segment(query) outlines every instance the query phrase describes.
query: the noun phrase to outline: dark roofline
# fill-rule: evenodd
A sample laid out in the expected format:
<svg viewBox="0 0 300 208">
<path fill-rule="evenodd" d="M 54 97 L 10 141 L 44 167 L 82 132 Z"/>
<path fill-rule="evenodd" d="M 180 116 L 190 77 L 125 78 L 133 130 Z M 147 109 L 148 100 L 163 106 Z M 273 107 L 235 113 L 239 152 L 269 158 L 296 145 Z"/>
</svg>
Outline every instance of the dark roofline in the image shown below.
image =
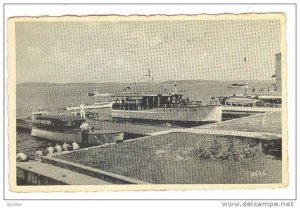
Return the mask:
<svg viewBox="0 0 300 208">
<path fill-rule="evenodd" d="M 161 96 L 167 97 L 172 96 L 178 95 L 179 96 L 184 96 L 181 94 L 175 93 L 177 94 L 126 94 L 114 95 L 110 97 L 156 97 L 160 95 Z"/>
</svg>

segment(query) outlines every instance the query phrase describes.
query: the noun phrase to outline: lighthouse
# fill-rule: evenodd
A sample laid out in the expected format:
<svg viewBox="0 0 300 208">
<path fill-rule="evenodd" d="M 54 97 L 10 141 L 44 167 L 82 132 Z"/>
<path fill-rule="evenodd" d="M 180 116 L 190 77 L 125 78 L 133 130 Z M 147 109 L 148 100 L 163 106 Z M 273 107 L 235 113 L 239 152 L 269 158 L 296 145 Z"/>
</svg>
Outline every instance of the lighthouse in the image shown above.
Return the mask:
<svg viewBox="0 0 300 208">
<path fill-rule="evenodd" d="M 281 75 L 281 53 L 276 53 L 278 54 L 275 54 L 276 59 L 275 70 L 275 80 L 276 78 L 275 86 L 275 90 L 280 93 L 282 92 L 282 88 Z"/>
</svg>

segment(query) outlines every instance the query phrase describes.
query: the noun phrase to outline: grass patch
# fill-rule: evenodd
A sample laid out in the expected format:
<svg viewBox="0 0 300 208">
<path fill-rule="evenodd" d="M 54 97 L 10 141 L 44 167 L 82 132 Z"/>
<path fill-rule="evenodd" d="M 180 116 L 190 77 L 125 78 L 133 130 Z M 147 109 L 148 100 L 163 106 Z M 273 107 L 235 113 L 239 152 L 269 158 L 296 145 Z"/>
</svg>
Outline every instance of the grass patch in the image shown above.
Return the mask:
<svg viewBox="0 0 300 208">
<path fill-rule="evenodd" d="M 281 183 L 281 160 L 269 155 L 257 153 L 261 150 L 255 150 L 257 143 L 248 141 L 249 138 L 233 137 L 214 135 L 204 135 L 188 133 L 171 133 L 165 135 L 155 136 L 147 139 L 135 140 L 115 145 L 105 146 L 72 152 L 68 154 L 57 156 L 58 158 L 91 167 L 126 176 L 151 183 L 160 184 L 236 184 L 245 183 L 249 184 L 256 183 Z M 201 150 L 209 150 L 214 157 L 206 158 L 196 155 L 199 153 L 204 154 Z M 263 175 L 251 176 L 258 171 L 265 173 Z M 248 147 L 254 148 L 250 152 L 254 153 L 248 153 Z M 240 145 L 245 143 L 245 148 L 240 149 Z M 225 151 L 231 151 L 235 149 L 230 155 Z M 227 144 L 226 140 L 233 140 Z M 236 155 L 243 155 L 242 158 Z M 208 147 L 203 148 L 204 144 Z"/>
</svg>

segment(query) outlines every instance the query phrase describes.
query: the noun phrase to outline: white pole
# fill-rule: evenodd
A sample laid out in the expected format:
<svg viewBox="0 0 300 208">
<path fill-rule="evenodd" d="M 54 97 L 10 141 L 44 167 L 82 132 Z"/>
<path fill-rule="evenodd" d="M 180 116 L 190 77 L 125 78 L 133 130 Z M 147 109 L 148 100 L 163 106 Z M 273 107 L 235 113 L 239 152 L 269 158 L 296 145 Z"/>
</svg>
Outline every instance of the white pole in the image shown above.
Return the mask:
<svg viewBox="0 0 300 208">
<path fill-rule="evenodd" d="M 263 118 L 262 125 L 264 126 L 265 125 L 265 121 L 266 113 L 265 111 Z"/>
<path fill-rule="evenodd" d="M 174 85 L 174 93 L 177 94 L 177 82 L 175 82 Z"/>
</svg>

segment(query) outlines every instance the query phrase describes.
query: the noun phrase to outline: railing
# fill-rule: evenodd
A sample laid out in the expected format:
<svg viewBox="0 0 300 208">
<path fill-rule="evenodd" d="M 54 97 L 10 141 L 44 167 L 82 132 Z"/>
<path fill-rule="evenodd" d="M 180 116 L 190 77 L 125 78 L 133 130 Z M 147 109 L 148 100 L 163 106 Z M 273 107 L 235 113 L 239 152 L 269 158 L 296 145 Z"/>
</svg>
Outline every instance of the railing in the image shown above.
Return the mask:
<svg viewBox="0 0 300 208">
<path fill-rule="evenodd" d="M 119 110 L 141 110 L 145 108 L 141 105 L 137 104 L 121 103 L 114 103 L 112 107 L 112 109 Z"/>
<path fill-rule="evenodd" d="M 148 109 L 159 108 L 170 108 L 187 107 L 206 106 L 216 105 L 220 105 L 220 103 L 218 102 L 208 104 L 204 104 L 200 101 L 193 101 L 189 102 L 172 103 L 164 104 L 160 104 L 159 106 L 155 105 L 151 105 L 147 107 L 141 104 L 125 103 L 114 103 L 112 107 L 112 109 L 117 110 L 136 110 L 136 111 Z"/>
<path fill-rule="evenodd" d="M 159 107 L 163 108 L 184 107 L 202 106 L 204 104 L 200 101 L 193 101 L 191 102 L 187 102 L 189 103 L 185 102 L 179 103 L 165 104 L 161 104 Z"/>
</svg>

